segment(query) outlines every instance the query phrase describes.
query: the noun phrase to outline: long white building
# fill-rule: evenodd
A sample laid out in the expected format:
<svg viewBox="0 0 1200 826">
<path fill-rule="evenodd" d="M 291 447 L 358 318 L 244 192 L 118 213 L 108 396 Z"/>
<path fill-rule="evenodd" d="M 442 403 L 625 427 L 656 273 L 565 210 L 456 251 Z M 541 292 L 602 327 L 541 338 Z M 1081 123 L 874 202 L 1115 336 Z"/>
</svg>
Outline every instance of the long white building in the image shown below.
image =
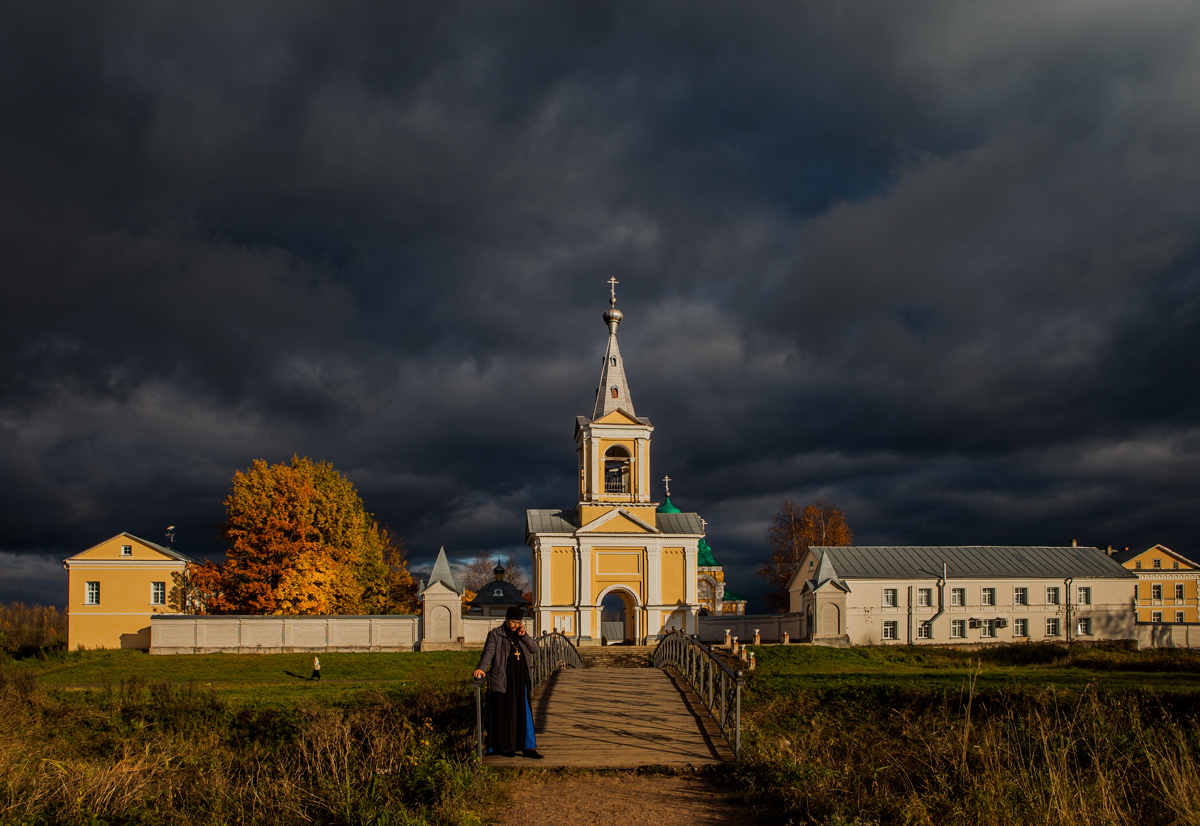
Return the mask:
<svg viewBox="0 0 1200 826">
<path fill-rule="evenodd" d="M 789 585 L 791 612 L 801 614 L 801 637 L 817 642 L 858 645 L 919 643 L 939 644 L 1055 640 L 1129 639 L 1135 637 L 1133 604 L 1137 577 L 1099 549 L 1087 547 L 939 546 L 810 547 Z"/>
</svg>

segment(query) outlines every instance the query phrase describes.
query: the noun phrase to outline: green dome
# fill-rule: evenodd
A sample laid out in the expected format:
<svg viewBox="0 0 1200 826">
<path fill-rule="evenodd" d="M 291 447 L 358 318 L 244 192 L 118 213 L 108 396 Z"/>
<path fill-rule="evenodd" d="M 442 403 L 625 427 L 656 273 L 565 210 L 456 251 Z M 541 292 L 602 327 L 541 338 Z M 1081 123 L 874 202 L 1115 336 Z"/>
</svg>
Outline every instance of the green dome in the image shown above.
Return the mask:
<svg viewBox="0 0 1200 826">
<path fill-rule="evenodd" d="M 714 557 L 711 548 L 703 537 L 698 541 L 698 552 L 697 565 L 700 567 L 717 567 L 718 565 Z"/>
<path fill-rule="evenodd" d="M 679 509 L 672 504 L 668 495 L 663 504 L 659 506 L 656 510 L 657 513 L 670 513 L 674 514 L 681 513 L 680 509 Z"/>
</svg>

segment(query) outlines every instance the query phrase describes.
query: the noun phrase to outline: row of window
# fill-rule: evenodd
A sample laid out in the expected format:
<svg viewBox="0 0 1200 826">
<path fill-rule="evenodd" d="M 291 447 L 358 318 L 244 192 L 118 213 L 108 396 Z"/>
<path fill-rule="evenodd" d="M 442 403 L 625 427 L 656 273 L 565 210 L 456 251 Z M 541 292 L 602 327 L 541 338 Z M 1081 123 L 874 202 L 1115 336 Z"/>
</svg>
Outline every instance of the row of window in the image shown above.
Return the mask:
<svg viewBox="0 0 1200 826">
<path fill-rule="evenodd" d="M 1163 612 L 1159 611 L 1151 611 L 1151 622 L 1155 623 L 1159 623 L 1163 622 Z M 1175 611 L 1174 614 L 1176 623 L 1185 623 L 1185 612 L 1181 611 Z"/>
<path fill-rule="evenodd" d="M 933 588 L 917 588 L 916 593 L 916 606 L 921 607 L 933 607 Z M 997 606 L 997 589 L 993 587 L 980 588 L 980 606 Z M 966 588 L 950 588 L 950 607 L 962 607 L 967 605 L 966 596 Z M 883 607 L 899 607 L 899 588 L 883 588 Z M 1029 588 L 1016 586 L 1013 590 L 1013 606 L 1029 606 Z M 1045 588 L 1045 605 L 1059 605 L 1061 601 L 1061 589 L 1057 585 Z M 1092 602 L 1092 588 L 1080 586 L 1077 590 L 1077 604 L 1089 606 Z"/>
<path fill-rule="evenodd" d="M 1007 620 L 999 619 L 965 620 L 951 620 L 950 638 L 966 638 L 968 627 L 979 629 L 981 638 L 994 638 L 998 629 L 1007 627 Z M 882 637 L 885 640 L 899 640 L 899 621 L 884 621 Z M 1013 619 L 1013 638 L 1029 637 L 1029 620 L 1025 618 Z M 1053 617 L 1045 619 L 1045 636 L 1061 636 L 1061 626 L 1059 618 Z M 1092 635 L 1092 619 L 1085 617 L 1077 620 L 1077 634 L 1081 636 Z M 922 621 L 917 628 L 917 639 L 930 639 L 932 634 L 932 623 Z"/>
<path fill-rule="evenodd" d="M 1152 584 L 1150 587 L 1151 599 L 1158 600 L 1162 600 L 1162 584 Z M 1184 599 L 1184 584 L 1174 584 L 1174 598 L 1178 600 Z"/>
<path fill-rule="evenodd" d="M 1162 569 L 1162 559 L 1154 559 L 1152 565 L 1152 569 Z M 1135 569 L 1142 569 L 1142 561 L 1138 559 L 1135 563 Z M 1172 568 L 1177 570 L 1179 567 L 1179 562 L 1174 559 Z"/>
<path fill-rule="evenodd" d="M 85 583 L 85 595 L 84 604 L 89 605 L 100 605 L 100 583 L 96 581 L 90 581 Z M 150 603 L 153 605 L 166 605 L 166 582 L 151 582 L 151 599 Z"/>
</svg>

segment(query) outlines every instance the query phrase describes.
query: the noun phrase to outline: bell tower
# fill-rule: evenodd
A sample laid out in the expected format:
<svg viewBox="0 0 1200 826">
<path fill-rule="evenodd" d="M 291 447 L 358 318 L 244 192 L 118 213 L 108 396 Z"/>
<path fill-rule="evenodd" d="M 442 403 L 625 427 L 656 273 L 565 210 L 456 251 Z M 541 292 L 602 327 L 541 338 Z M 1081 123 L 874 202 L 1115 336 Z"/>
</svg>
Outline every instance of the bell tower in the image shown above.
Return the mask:
<svg viewBox="0 0 1200 826">
<path fill-rule="evenodd" d="M 616 307 L 615 288 L 618 281 L 613 277 L 610 282 L 610 308 L 602 315 L 609 331 L 592 418 L 578 417 L 575 435 L 578 459 L 580 524 L 586 524 L 616 507 L 628 509 L 648 509 L 644 517 L 653 522 L 652 512 L 657 503 L 650 502 L 650 443 L 653 427 L 648 419 L 636 416 L 617 339 L 617 328 L 624 316 Z"/>
</svg>

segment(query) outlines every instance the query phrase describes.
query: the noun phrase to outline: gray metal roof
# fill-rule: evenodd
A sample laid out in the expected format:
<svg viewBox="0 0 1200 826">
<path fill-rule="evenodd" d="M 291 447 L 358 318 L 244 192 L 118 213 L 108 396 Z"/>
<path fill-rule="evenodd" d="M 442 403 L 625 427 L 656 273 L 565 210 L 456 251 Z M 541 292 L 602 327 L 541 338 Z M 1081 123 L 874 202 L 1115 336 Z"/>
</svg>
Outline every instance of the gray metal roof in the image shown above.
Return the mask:
<svg viewBox="0 0 1200 826">
<path fill-rule="evenodd" d="M 827 553 L 841 580 L 864 579 L 904 579 L 940 577 L 945 563 L 949 578 L 1097 578 L 1136 579 L 1136 575 L 1095 547 L 1000 546 L 845 546 L 841 547 L 811 547 L 822 559 Z"/>
<path fill-rule="evenodd" d="M 429 577 L 421 586 L 420 591 L 422 592 L 428 588 L 435 582 L 442 582 L 460 595 L 464 589 L 461 580 L 454 579 L 444 548 L 439 548 L 439 553 L 432 571 Z"/>
<path fill-rule="evenodd" d="M 603 360 L 601 376 L 592 417 L 593 421 L 618 409 L 622 409 L 631 416 L 636 417 L 627 382 L 622 360 L 617 341 L 616 330 L 614 326 L 609 335 L 606 353 Z M 611 394 L 615 388 L 616 398 Z"/>
<path fill-rule="evenodd" d="M 127 536 L 177 560 L 185 562 L 194 562 L 194 560 L 175 550 L 144 539 L 133 535 L 127 532 L 123 532 L 123 535 Z"/>
<path fill-rule="evenodd" d="M 497 581 L 493 580 L 482 585 L 476 593 L 476 597 L 468 604 L 472 606 L 499 605 L 518 605 L 522 606 L 530 604 L 523 596 L 519 588 L 507 581 Z M 496 591 L 501 591 L 500 595 L 497 596 Z"/>
<path fill-rule="evenodd" d="M 575 512 L 551 509 L 529 509 L 527 513 L 527 533 L 574 533 L 577 527 L 574 523 Z"/>
<path fill-rule="evenodd" d="M 656 513 L 656 526 L 663 534 L 698 534 L 703 535 L 705 531 L 697 513 Z"/>
<path fill-rule="evenodd" d="M 577 529 L 575 522 L 575 511 L 549 510 L 532 509 L 527 511 L 527 532 L 531 534 L 552 533 L 573 534 Z M 704 529 L 697 513 L 655 513 L 657 530 L 665 534 L 704 534 Z"/>
</svg>

